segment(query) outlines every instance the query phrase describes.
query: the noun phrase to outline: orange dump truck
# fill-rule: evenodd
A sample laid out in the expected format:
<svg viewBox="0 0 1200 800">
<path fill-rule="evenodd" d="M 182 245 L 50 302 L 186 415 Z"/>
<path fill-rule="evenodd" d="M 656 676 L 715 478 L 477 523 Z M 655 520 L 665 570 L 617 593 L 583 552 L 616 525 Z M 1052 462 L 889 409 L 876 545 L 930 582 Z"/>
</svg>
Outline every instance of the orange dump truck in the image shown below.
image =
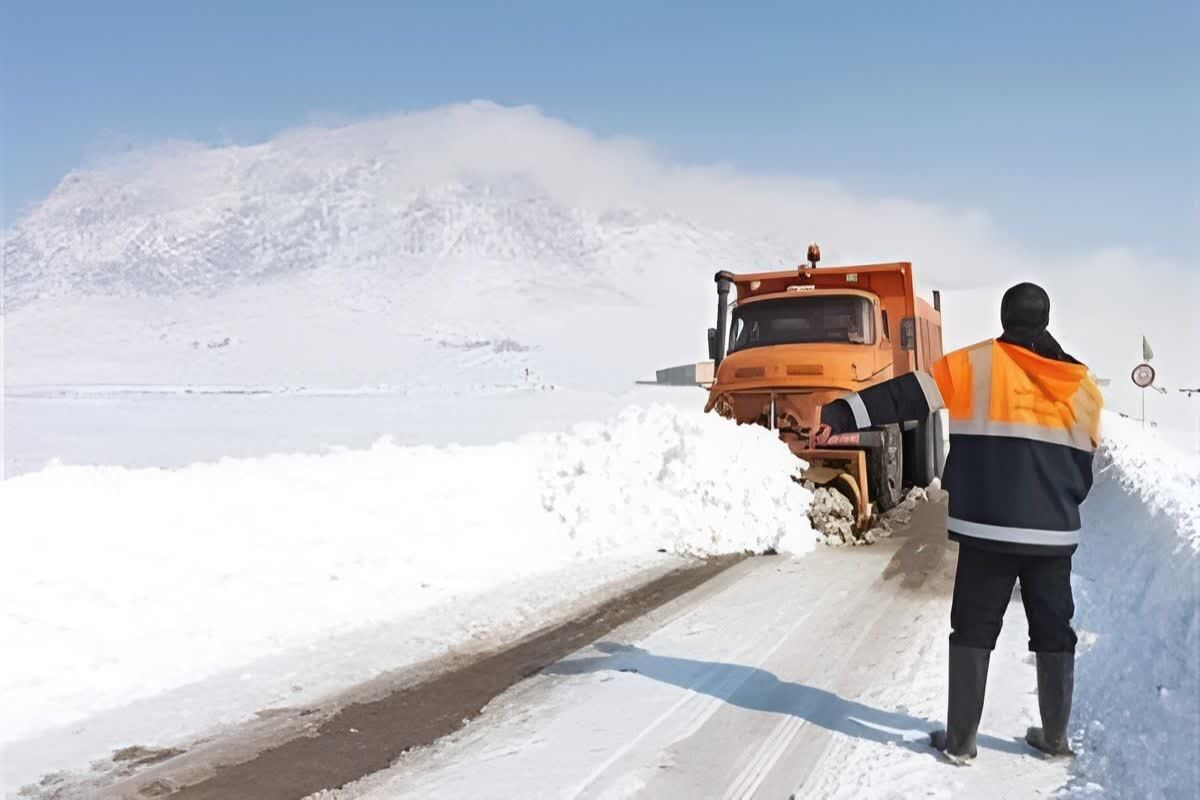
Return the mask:
<svg viewBox="0 0 1200 800">
<path fill-rule="evenodd" d="M 810 464 L 803 477 L 844 493 L 854 505 L 859 529 L 869 524 L 873 509 L 884 512 L 901 501 L 905 485 L 926 485 L 939 474 L 945 450 L 940 416 L 833 437 L 817 446 L 815 440 L 821 406 L 844 395 L 915 370 L 929 371 L 942 354 L 940 295 L 935 290 L 932 305 L 915 296 L 912 264 L 906 262 L 818 268 L 819 248 L 809 247 L 809 263 L 794 270 L 740 274 L 717 272 L 718 310 L 717 326 L 709 330 L 709 353 L 715 367 L 706 409 L 741 422 L 776 429 L 795 454 Z"/>
</svg>

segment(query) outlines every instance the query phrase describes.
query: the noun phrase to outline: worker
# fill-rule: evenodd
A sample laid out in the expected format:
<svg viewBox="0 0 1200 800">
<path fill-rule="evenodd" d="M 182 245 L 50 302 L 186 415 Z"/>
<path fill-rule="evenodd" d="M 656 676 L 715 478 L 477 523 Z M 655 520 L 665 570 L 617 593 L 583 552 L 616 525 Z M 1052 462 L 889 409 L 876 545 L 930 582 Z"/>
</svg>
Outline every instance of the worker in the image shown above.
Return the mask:
<svg viewBox="0 0 1200 800">
<path fill-rule="evenodd" d="M 1093 456 L 1098 444 L 1102 398 L 1086 367 L 1065 352 L 1048 330 L 1050 303 L 1047 293 L 1037 285 L 1022 282 L 1005 292 L 1001 305 L 1002 336 L 954 352 L 935 362 L 931 375 L 917 371 L 855 393 L 823 407 L 818 442 L 832 434 L 927 417 L 943 407 L 949 414 L 950 446 L 943 474 L 943 487 L 949 494 L 948 536 L 960 544 L 951 607 L 947 725 L 931 735 L 931 744 L 953 763 L 966 764 L 976 757 L 976 738 L 982 712 L 989 663 L 1015 583 L 1019 580 L 1029 631 L 1029 649 L 1036 654 L 1037 692 L 1042 726 L 1027 729 L 1027 744 L 1050 756 L 1072 756 L 1067 734 L 1073 693 L 1076 635 L 1070 624 L 1074 609 L 1070 579 L 1072 558 L 1080 539 L 1080 507 L 1092 485 Z"/>
</svg>

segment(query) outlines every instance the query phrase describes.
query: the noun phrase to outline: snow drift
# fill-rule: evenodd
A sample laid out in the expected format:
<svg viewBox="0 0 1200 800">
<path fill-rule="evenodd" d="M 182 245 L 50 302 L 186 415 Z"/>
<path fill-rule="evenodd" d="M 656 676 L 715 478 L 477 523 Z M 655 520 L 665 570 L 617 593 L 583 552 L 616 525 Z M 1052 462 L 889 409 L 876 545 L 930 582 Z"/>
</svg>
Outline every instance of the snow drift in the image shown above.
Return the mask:
<svg viewBox="0 0 1200 800">
<path fill-rule="evenodd" d="M 1084 510 L 1085 535 L 1074 560 L 1077 611 L 1076 624 L 1081 633 L 1073 726 L 1082 742 L 1069 795 L 1164 798 L 1191 796 L 1200 784 L 1200 660 L 1200 623 L 1198 613 L 1200 574 L 1200 458 L 1182 452 L 1134 423 L 1109 413 L 1105 420 L 1105 443 L 1097 459 L 1097 481 Z"/>
<path fill-rule="evenodd" d="M 353 627 L 388 621 L 589 559 L 600 573 L 617 557 L 660 558 L 656 551 L 692 556 L 776 549 L 805 553 L 816 541 L 806 517 L 810 494 L 791 479 L 801 465 L 767 430 L 739 428 L 717 417 L 656 407 L 629 409 L 607 423 L 582 426 L 568 434 L 530 436 L 508 444 L 474 447 L 398 447 L 384 440 L 370 449 L 317 456 L 287 455 L 195 465 L 175 471 L 56 466 L 0 483 L 0 504 L 7 529 L 17 531 L 0 566 L 1 637 L 8 652 L 28 655 L 6 660 L 0 686 L 4 714 L 0 740 L 16 740 Z"/>
</svg>

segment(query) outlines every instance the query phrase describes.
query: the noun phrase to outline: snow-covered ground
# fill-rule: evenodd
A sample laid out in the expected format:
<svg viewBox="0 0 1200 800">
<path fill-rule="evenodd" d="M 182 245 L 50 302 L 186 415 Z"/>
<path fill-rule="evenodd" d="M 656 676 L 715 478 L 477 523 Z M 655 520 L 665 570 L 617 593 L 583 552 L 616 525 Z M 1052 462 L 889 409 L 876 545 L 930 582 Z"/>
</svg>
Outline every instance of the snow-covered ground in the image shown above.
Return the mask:
<svg viewBox="0 0 1200 800">
<path fill-rule="evenodd" d="M 281 453 L 323 453 L 344 448 L 364 449 L 385 435 L 400 445 L 497 444 L 530 433 L 562 432 L 577 422 L 609 418 L 628 405 L 666 404 L 684 411 L 702 409 L 706 396 L 700 388 L 632 386 L 620 391 L 581 390 L 532 384 L 517 387 L 453 386 L 427 390 L 387 386 L 349 387 L 110 385 L 29 386 L 12 388 L 1 404 L 8 422 L 3 448 L 4 473 L 10 477 L 42 469 L 50 463 L 174 468 L 225 458 L 252 458 Z"/>
<path fill-rule="evenodd" d="M 1048 795 L 1066 780 L 1067 764 L 1045 764 L 1012 738 L 1036 719 L 1032 671 L 1024 661 L 1023 625 L 1016 609 L 998 647 L 982 729 L 980 762 L 968 770 L 943 764 L 926 743 L 944 713 L 948 595 L 923 588 L 905 591 L 898 586 L 913 574 L 887 576 L 902 545 L 896 540 L 873 548 L 824 549 L 798 561 L 759 560 L 742 563 L 675 607 L 624 628 L 556 664 L 493 702 L 484 715 L 434 747 L 402 759 L 395 767 L 318 800 L 463 797 L 596 798 L 847 798 L 965 797 L 1000 800 Z M 922 542 L 939 567 L 946 540 L 911 541 L 910 556 Z"/>
<path fill-rule="evenodd" d="M 1072 741 L 1080 756 L 1073 762 L 1044 760 L 1020 741 L 1026 726 L 1037 723 L 1036 683 L 1020 602 L 1015 597 L 992 662 L 978 761 L 970 768 L 955 768 L 938 759 L 926 744 L 928 732 L 944 718 L 949 598 L 944 591 L 904 590 L 896 540 L 852 552 L 823 549 L 797 562 L 747 561 L 677 608 L 625 627 L 496 699 L 483 716 L 431 749 L 403 758 L 395 767 L 320 799 L 410 797 L 766 797 L 843 798 L 973 797 L 1001 799 L 1031 797 L 1188 798 L 1200 789 L 1200 690 L 1197 685 L 1197 460 L 1113 418 L 1093 496 L 1085 507 L 1085 532 L 1076 567 L 1081 642 Z M 945 545 L 936 539 L 909 543 L 908 557 Z"/>
<path fill-rule="evenodd" d="M 37 657 L 6 660 L 0 681 L 9 776 L 19 784 L 63 763 L 41 734 L 60 730 L 62 752 L 77 754 L 69 739 L 82 730 L 95 758 L 131 742 L 87 738 L 88 718 L 287 652 L 317 649 L 321 641 L 368 627 L 401 625 L 439 607 L 490 594 L 498 598 L 488 616 L 462 619 L 462 628 L 416 642 L 394 637 L 390 643 L 411 660 L 425 659 L 479 636 L 538 624 L 533 608 L 583 585 L 597 588 L 673 557 L 776 550 L 804 553 L 816 544 L 806 517 L 810 494 L 792 480 L 800 464 L 769 432 L 737 428 L 721 418 L 659 406 L 628 409 L 609 421 L 489 446 L 403 447 L 384 440 L 365 450 L 220 461 L 172 470 L 57 465 L 0 483 L 0 507 L 11 535 L 0 571 L 0 601 L 8 611 L 0 627 L 7 649 Z M 244 715 L 278 700 L 279 676 L 248 671 L 245 680 L 254 684 L 240 706 Z M 187 707 L 158 731 L 143 731 L 157 742 L 229 718 L 197 716 Z M 344 679 L 369 678 L 350 652 Z M 287 667 L 289 686 L 307 669 L 302 657 Z M 394 655 L 378 669 L 402 667 Z M 522 580 L 528 594 L 510 592 Z"/>
<path fill-rule="evenodd" d="M 58 465 L 0 483 L 0 505 L 23 533 L 3 567 L 4 641 L 39 657 L 5 662 L 3 685 L 6 791 L 54 770 L 74 770 L 129 744 L 171 745 L 277 705 L 306 703 L 382 672 L 458 648 L 502 640 L 569 611 L 572 602 L 663 571 L 682 555 L 777 549 L 800 556 L 817 538 L 802 521 L 809 496 L 788 477 L 797 464 L 765 431 L 732 428 L 719 419 L 658 406 L 631 409 L 607 421 L 493 445 L 432 447 L 380 442 L 369 449 L 222 461 L 170 470 Z M 1096 487 L 1085 508 L 1086 535 L 1076 561 L 1080 662 L 1073 738 L 1080 756 L 1069 772 L 1036 764 L 1017 750 L 984 751 L 982 769 L 963 777 L 910 746 L 941 715 L 944 701 L 944 599 L 913 597 L 883 583 L 860 610 L 851 601 L 860 569 L 847 570 L 842 590 L 783 600 L 792 589 L 757 579 L 739 590 L 738 612 L 756 620 L 712 622 L 713 609 L 684 622 L 679 643 L 666 633 L 638 643 L 656 656 L 691 659 L 703 678 L 703 662 L 738 664 L 759 652 L 749 638 L 738 651 L 731 631 L 758 629 L 763 615 L 828 602 L 823 625 L 851 631 L 874 665 L 825 659 L 816 675 L 794 660 L 833 634 L 808 629 L 791 645 L 778 638 L 777 674 L 832 691 L 889 730 L 866 736 L 840 729 L 825 702 L 814 732 L 757 730 L 761 702 L 798 703 L 803 697 L 764 699 L 754 671 L 735 715 L 746 734 L 804 758 L 752 759 L 728 777 L 773 786 L 780 763 L 804 764 L 804 784 L 818 797 L 891 797 L 921 788 L 941 797 L 966 788 L 980 796 L 1007 797 L 1004 781 L 1086 797 L 1180 797 L 1199 784 L 1193 754 L 1200 741 L 1197 616 L 1198 459 L 1110 414 Z M 1034 719 L 1031 670 L 1022 650 L 1020 612 L 1014 608 L 994 667 L 985 726 L 990 736 L 1017 735 Z M 465 735 L 490 752 L 512 751 L 491 735 L 488 714 Z M 390 778 L 363 782 L 377 797 Z M 651 703 L 681 700 L 660 687 Z M 692 678 L 667 670 L 664 686 Z"/>
</svg>

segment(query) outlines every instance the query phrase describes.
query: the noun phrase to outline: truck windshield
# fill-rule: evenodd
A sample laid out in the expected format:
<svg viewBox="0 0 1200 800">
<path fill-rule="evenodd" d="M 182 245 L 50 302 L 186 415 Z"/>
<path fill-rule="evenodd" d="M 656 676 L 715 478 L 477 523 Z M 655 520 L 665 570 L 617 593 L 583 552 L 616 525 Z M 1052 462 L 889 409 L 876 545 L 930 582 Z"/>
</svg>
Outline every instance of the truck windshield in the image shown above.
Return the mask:
<svg viewBox="0 0 1200 800">
<path fill-rule="evenodd" d="M 729 352 L 755 347 L 782 344 L 831 343 L 873 344 L 875 340 L 873 305 L 868 299 L 853 295 L 835 296 L 824 295 L 766 300 L 749 303 L 734 310 L 730 335 Z"/>
</svg>

